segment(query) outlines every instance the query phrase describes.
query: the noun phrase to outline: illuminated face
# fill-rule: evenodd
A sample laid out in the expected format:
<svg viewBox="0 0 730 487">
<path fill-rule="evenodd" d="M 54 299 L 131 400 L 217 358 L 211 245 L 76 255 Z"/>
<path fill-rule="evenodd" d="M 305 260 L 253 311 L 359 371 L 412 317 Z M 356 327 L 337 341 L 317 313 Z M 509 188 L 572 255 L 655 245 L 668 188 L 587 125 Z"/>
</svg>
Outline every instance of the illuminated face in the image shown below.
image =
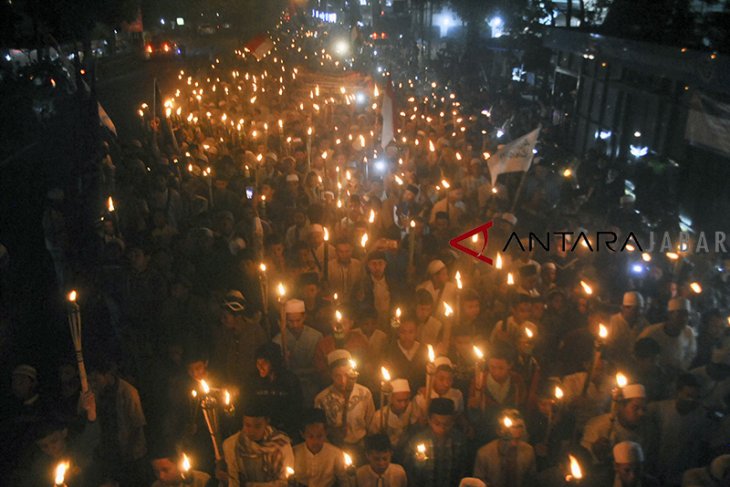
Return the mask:
<svg viewBox="0 0 730 487">
<path fill-rule="evenodd" d="M 489 373 L 496 382 L 501 384 L 505 382 L 509 378 L 511 367 L 508 361 L 503 359 L 497 358 L 490 358 L 488 361 L 488 367 Z"/>
<path fill-rule="evenodd" d="M 408 406 L 410 402 L 410 392 L 396 392 L 391 395 L 390 405 L 391 409 L 396 415 L 400 414 L 404 412 Z"/>
<path fill-rule="evenodd" d="M 352 378 L 351 380 L 352 371 L 350 365 L 343 365 L 336 367 L 332 370 L 331 374 L 333 385 L 336 390 L 341 393 L 345 393 L 348 389 L 351 384 Z"/>
<path fill-rule="evenodd" d="M 453 384 L 453 373 L 449 371 L 443 370 L 438 370 L 434 376 L 434 382 L 433 387 L 435 392 L 440 395 L 446 394 L 451 388 Z"/>
<path fill-rule="evenodd" d="M 256 367 L 260 377 L 264 378 L 268 377 L 271 371 L 271 363 L 267 360 L 263 358 L 258 358 L 256 361 Z"/>
<path fill-rule="evenodd" d="M 414 344 L 416 340 L 417 330 L 416 324 L 411 321 L 404 321 L 398 329 L 399 342 L 402 347 L 406 349 L 410 349 Z"/>
<path fill-rule="evenodd" d="M 621 421 L 625 426 L 634 427 L 638 426 L 641 422 L 647 411 L 647 403 L 645 398 L 634 398 L 625 402 L 620 409 L 620 415 Z"/>
<path fill-rule="evenodd" d="M 338 261 L 344 263 L 348 263 L 352 256 L 352 246 L 348 243 L 338 243 L 336 246 L 336 254 Z"/>
<path fill-rule="evenodd" d="M 207 370 L 208 362 L 201 360 L 197 360 L 188 364 L 187 365 L 187 373 L 193 380 L 198 381 L 205 379 L 207 375 Z"/>
<path fill-rule="evenodd" d="M 261 417 L 257 417 L 245 416 L 243 422 L 243 433 L 250 441 L 261 441 L 264 437 L 269 423 L 267 418 Z"/>
<path fill-rule="evenodd" d="M 367 456 L 369 464 L 374 472 L 379 475 L 384 474 L 391 462 L 392 455 L 390 451 L 367 451 Z"/>
<path fill-rule="evenodd" d="M 635 463 L 620 464 L 616 463 L 614 465 L 614 470 L 621 482 L 622 487 L 634 487 L 639 485 L 642 471 L 642 464 L 637 462 Z"/>
<path fill-rule="evenodd" d="M 306 426 L 302 434 L 306 447 L 311 453 L 316 454 L 321 451 L 327 439 L 327 432 L 324 424 L 320 423 L 314 423 Z"/>
<path fill-rule="evenodd" d="M 386 267 L 386 261 L 382 259 L 372 259 L 367 262 L 367 266 L 369 271 L 373 278 L 379 280 L 383 278 Z"/>
<path fill-rule="evenodd" d="M 433 309 L 433 304 L 418 304 L 416 307 L 416 313 L 418 320 L 422 322 L 426 321 L 431 314 Z"/>
<path fill-rule="evenodd" d="M 181 478 L 177 465 L 167 458 L 160 459 L 155 459 L 151 462 L 156 478 L 165 485 L 176 485 L 180 482 Z"/>
<path fill-rule="evenodd" d="M 289 330 L 296 335 L 300 334 L 303 330 L 305 321 L 305 317 L 304 313 L 287 313 L 286 315 L 287 325 Z"/>
<path fill-rule="evenodd" d="M 481 312 L 479 300 L 474 299 L 472 300 L 467 300 L 462 303 L 463 314 L 466 320 L 473 320 L 477 318 Z"/>
<path fill-rule="evenodd" d="M 428 419 L 429 425 L 433 434 L 438 438 L 442 438 L 448 435 L 452 429 L 454 424 L 454 417 L 451 415 L 445 415 L 431 414 Z"/>
<path fill-rule="evenodd" d="M 36 444 L 43 453 L 53 459 L 60 458 L 66 451 L 66 447 L 67 429 L 64 429 L 52 432 L 52 433 L 36 441 Z"/>
</svg>

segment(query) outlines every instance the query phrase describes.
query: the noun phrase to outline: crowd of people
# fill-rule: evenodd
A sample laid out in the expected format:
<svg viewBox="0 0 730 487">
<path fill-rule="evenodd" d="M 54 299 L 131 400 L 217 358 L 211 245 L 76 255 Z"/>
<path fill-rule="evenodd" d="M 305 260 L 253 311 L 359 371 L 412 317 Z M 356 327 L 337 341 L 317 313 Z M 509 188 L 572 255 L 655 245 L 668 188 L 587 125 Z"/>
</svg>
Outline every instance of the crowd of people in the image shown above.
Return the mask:
<svg viewBox="0 0 730 487">
<path fill-rule="evenodd" d="M 612 486 L 730 486 L 730 353 L 728 273 L 721 254 L 694 254 L 684 247 L 668 252 L 599 252 L 574 240 L 567 246 L 497 249 L 492 242 L 557 230 L 646 234 L 634 196 L 600 181 L 577 199 L 578 175 L 558 172 L 546 155 L 525 174 L 504 174 L 493 182 L 487 162 L 503 143 L 541 126 L 544 145 L 558 131 L 546 106 L 525 107 L 515 89 L 456 93 L 452 86 L 430 81 L 427 74 L 386 68 L 411 65 L 404 59 L 387 59 L 370 75 L 352 73 L 332 45 L 326 30 L 286 18 L 271 35 L 272 49 L 264 54 L 244 49 L 192 72 L 180 71 L 177 84 L 139 109 L 143 139 L 105 145 L 99 227 L 91 265 L 82 266 L 64 223 L 64 191 L 53 188 L 42 224 L 61 288 L 77 290 L 83 324 L 84 374 L 71 351 L 57 367 L 56 388 L 40 388 L 37 365 L 23 362 L 12 370 L 12 395 L 3 414 L 2 462 L 9 485 L 49 485 L 59 462 L 69 462 L 62 484 L 75 486 L 277 485 L 387 487 L 607 485 Z M 450 240 L 490 220 L 489 243 L 480 233 L 463 241 L 495 261 L 492 267 L 449 246 Z M 584 184 L 603 169 L 595 160 L 585 163 Z M 395 129 L 389 142 L 387 113 L 390 100 L 395 100 Z M 366 45 L 352 45 L 363 56 Z"/>
</svg>

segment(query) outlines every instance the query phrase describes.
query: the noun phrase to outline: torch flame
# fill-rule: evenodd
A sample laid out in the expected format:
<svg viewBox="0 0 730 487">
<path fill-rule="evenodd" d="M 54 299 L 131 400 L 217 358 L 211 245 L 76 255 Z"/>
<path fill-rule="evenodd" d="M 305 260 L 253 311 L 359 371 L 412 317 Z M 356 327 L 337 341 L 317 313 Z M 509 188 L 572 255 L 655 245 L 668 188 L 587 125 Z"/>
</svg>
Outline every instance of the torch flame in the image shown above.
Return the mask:
<svg viewBox="0 0 730 487">
<path fill-rule="evenodd" d="M 429 362 L 433 363 L 435 360 L 435 353 L 432 345 L 430 344 L 428 344 L 428 354 Z"/>
<path fill-rule="evenodd" d="M 445 179 L 444 178 L 441 182 L 441 183 L 445 190 L 450 188 L 450 183 Z"/>
<path fill-rule="evenodd" d="M 503 266 L 503 262 L 502 257 L 500 253 L 497 253 L 495 264 L 496 269 L 501 270 Z"/>
<path fill-rule="evenodd" d="M 645 252 L 643 253 L 642 254 L 642 260 L 645 262 L 650 262 L 652 258 L 650 253 Z"/>
<path fill-rule="evenodd" d="M 447 317 L 451 316 L 454 312 L 453 309 L 448 303 L 444 302 L 444 316 Z"/>
<path fill-rule="evenodd" d="M 71 464 L 67 461 L 66 462 L 62 462 L 57 465 L 55 469 L 55 484 L 59 486 L 63 485 L 65 481 L 65 476 Z"/>
<path fill-rule="evenodd" d="M 295 470 L 291 467 L 287 466 L 285 475 L 287 479 L 295 474 Z"/>
<path fill-rule="evenodd" d="M 229 391 L 225 389 L 224 394 L 224 404 L 225 406 L 229 406 L 231 402 L 231 396 Z"/>
<path fill-rule="evenodd" d="M 419 443 L 416 447 L 417 453 L 422 454 L 420 455 L 425 455 L 426 451 L 426 445 L 423 443 Z"/>
<path fill-rule="evenodd" d="M 266 272 L 267 268 L 266 264 L 262 262 L 259 267 L 260 271 L 262 272 Z"/>
<path fill-rule="evenodd" d="M 692 282 L 690 285 L 691 290 L 696 294 L 698 294 L 702 293 L 702 286 L 697 282 Z"/>
<path fill-rule="evenodd" d="M 204 379 L 200 381 L 200 383 L 204 393 L 207 394 L 210 392 L 210 388 L 207 382 Z"/>
<path fill-rule="evenodd" d="M 525 333 L 527 337 L 527 338 L 531 339 L 534 337 L 534 333 L 529 327 L 525 327 Z"/>
<path fill-rule="evenodd" d="M 584 291 L 586 295 L 590 295 L 589 296 L 593 294 L 593 290 L 591 286 L 587 283 L 581 279 L 580 284 Z"/>
<path fill-rule="evenodd" d="M 197 390 L 193 389 L 191 392 L 191 394 L 193 398 L 197 398 L 198 393 Z"/>
<path fill-rule="evenodd" d="M 368 222 L 372 224 L 375 220 L 375 213 L 373 209 L 371 209 L 369 215 Z"/>
<path fill-rule="evenodd" d="M 557 400 L 561 400 L 564 396 L 564 393 L 562 389 L 558 386 L 556 386 L 555 389 L 554 395 Z"/>
<path fill-rule="evenodd" d="M 457 287 L 460 291 L 462 288 L 462 283 L 461 276 L 459 271 L 457 271 L 455 275 L 455 279 L 457 284 Z"/>
<path fill-rule="evenodd" d="M 510 271 L 507 276 L 507 285 L 511 285 L 510 286 L 514 285 L 514 277 L 512 273 Z"/>
<path fill-rule="evenodd" d="M 349 359 L 349 364 L 350 366 L 353 370 L 357 368 L 357 362 L 353 359 Z"/>
<path fill-rule="evenodd" d="M 381 367 L 381 374 L 384 380 L 385 381 L 387 382 L 391 381 L 391 376 L 389 372 L 385 367 Z"/>
<path fill-rule="evenodd" d="M 679 256 L 677 253 L 673 252 L 667 252 L 666 255 L 667 258 L 671 260 L 676 260 L 680 257 Z"/>
<path fill-rule="evenodd" d="M 184 453 L 182 453 L 182 463 L 181 465 L 183 472 L 188 473 L 191 468 L 191 463 L 189 457 Z"/>
<path fill-rule="evenodd" d="M 341 322 L 342 318 L 342 313 L 338 310 L 336 310 L 335 313 L 335 317 L 337 322 Z"/>
<path fill-rule="evenodd" d="M 583 478 L 583 474 L 580 465 L 575 457 L 569 454 L 571 476 L 575 479 L 579 480 Z"/>
<path fill-rule="evenodd" d="M 286 291 L 284 286 L 283 283 L 279 282 L 277 286 L 277 292 L 280 297 L 284 297 L 286 295 Z"/>
<path fill-rule="evenodd" d="M 484 356 L 484 354 L 480 348 L 475 345 L 474 347 L 473 345 L 473 350 L 478 360 L 483 360 Z"/>
<path fill-rule="evenodd" d="M 400 318 L 401 316 L 401 309 L 399 306 L 397 309 L 396 307 L 395 314 L 396 318 Z"/>
<path fill-rule="evenodd" d="M 107 202 L 107 208 L 109 212 L 114 212 L 115 210 L 114 204 L 113 200 L 111 196 L 109 196 Z"/>
<path fill-rule="evenodd" d="M 76 290 L 72 290 L 68 295 L 68 301 L 71 302 L 76 302 L 77 298 L 77 294 Z"/>
<path fill-rule="evenodd" d="M 503 420 L 503 423 L 505 427 L 510 428 L 513 426 L 513 422 L 511 418 L 507 417 L 506 416 Z"/>
<path fill-rule="evenodd" d="M 368 240 L 368 235 L 366 232 L 361 238 L 360 244 L 364 249 L 366 247 Z"/>
<path fill-rule="evenodd" d="M 607 328 L 603 323 L 599 324 L 599 337 L 602 339 L 606 339 L 608 336 L 608 330 Z"/>
<path fill-rule="evenodd" d="M 429 151 L 431 152 L 435 152 L 435 146 L 432 140 L 429 139 Z"/>
<path fill-rule="evenodd" d="M 329 232 L 327 228 L 325 227 L 323 228 L 324 232 L 324 242 L 329 241 Z"/>
<path fill-rule="evenodd" d="M 410 225 L 411 228 L 415 228 L 416 225 L 415 220 L 411 220 Z"/>
<path fill-rule="evenodd" d="M 618 387 L 621 388 L 625 387 L 627 385 L 628 381 L 627 377 L 622 373 L 618 372 L 615 377 L 616 381 Z"/>
<path fill-rule="evenodd" d="M 374 98 L 377 98 L 379 95 L 378 85 L 374 85 L 374 89 L 373 94 Z"/>
</svg>

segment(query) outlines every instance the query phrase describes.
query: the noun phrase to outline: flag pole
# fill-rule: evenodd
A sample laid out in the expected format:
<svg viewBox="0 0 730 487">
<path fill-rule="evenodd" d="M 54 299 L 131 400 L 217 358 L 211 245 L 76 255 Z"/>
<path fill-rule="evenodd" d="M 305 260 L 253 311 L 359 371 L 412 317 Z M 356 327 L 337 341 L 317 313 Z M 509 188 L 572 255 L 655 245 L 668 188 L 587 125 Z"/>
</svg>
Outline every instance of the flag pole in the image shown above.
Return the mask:
<svg viewBox="0 0 730 487">
<path fill-rule="evenodd" d="M 518 201 L 521 195 L 522 190 L 524 185 L 527 173 L 529 170 L 528 168 L 528 171 L 523 171 L 513 202 L 510 209 L 510 213 L 514 214 Z"/>
</svg>

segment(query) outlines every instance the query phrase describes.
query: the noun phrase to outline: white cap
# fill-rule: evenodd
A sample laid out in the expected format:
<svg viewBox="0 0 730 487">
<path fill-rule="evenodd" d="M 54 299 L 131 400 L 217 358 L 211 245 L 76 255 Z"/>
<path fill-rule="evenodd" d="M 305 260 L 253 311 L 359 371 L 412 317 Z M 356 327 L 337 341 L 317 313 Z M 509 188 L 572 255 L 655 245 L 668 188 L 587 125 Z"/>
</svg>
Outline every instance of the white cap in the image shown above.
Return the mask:
<svg viewBox="0 0 730 487">
<path fill-rule="evenodd" d="M 390 382 L 392 389 L 393 393 L 405 392 L 410 393 L 411 391 L 410 386 L 408 380 L 404 379 L 395 379 Z"/>
<path fill-rule="evenodd" d="M 713 363 L 726 365 L 730 366 L 730 348 L 724 347 L 720 348 L 715 348 L 712 350 L 711 361 Z"/>
<path fill-rule="evenodd" d="M 446 266 L 443 261 L 436 259 L 430 262 L 427 268 L 428 275 L 432 275 L 437 273 L 446 267 Z"/>
<path fill-rule="evenodd" d="M 509 223 L 514 227 L 517 223 L 517 219 L 515 215 L 511 213 L 506 212 L 501 214 L 500 218 L 505 221 Z"/>
<path fill-rule="evenodd" d="M 20 375 L 28 377 L 35 381 L 37 380 L 37 370 L 32 366 L 23 364 L 17 366 L 13 371 L 12 375 Z"/>
<path fill-rule="evenodd" d="M 462 479 L 461 480 L 459 486 L 460 487 L 487 487 L 487 484 L 481 480 L 477 478 L 471 477 L 466 477 Z"/>
<path fill-rule="evenodd" d="M 444 356 L 440 356 L 435 358 L 434 363 L 435 368 L 437 368 L 441 366 L 447 366 L 451 368 L 453 368 L 453 364 L 448 357 Z"/>
<path fill-rule="evenodd" d="M 710 466 L 710 472 L 714 479 L 718 480 L 722 480 L 726 476 L 726 472 L 730 469 L 730 454 L 727 454 L 716 457 L 711 463 Z"/>
<path fill-rule="evenodd" d="M 643 296 L 639 293 L 635 291 L 631 291 L 624 293 L 622 304 L 625 306 L 636 306 L 643 307 L 644 303 Z"/>
<path fill-rule="evenodd" d="M 671 312 L 674 311 L 680 311 L 682 310 L 690 312 L 691 308 L 689 300 L 685 298 L 674 298 L 669 301 L 667 310 Z"/>
<path fill-rule="evenodd" d="M 624 441 L 614 445 L 613 452 L 614 462 L 620 464 L 640 463 L 644 461 L 644 456 L 642 448 L 638 443 L 631 441 Z"/>
<path fill-rule="evenodd" d="M 344 349 L 337 349 L 327 354 L 327 362 L 329 367 L 334 363 L 341 360 L 351 360 L 351 356 L 350 352 Z"/>
<path fill-rule="evenodd" d="M 285 313 L 305 313 L 305 304 L 302 300 L 294 299 L 289 299 L 285 304 Z"/>
<path fill-rule="evenodd" d="M 640 384 L 631 384 L 622 388 L 622 394 L 624 399 L 646 398 L 646 394 L 644 386 Z"/>
<path fill-rule="evenodd" d="M 299 176 L 296 174 L 288 174 L 286 177 L 286 182 L 298 182 L 299 180 Z"/>
<path fill-rule="evenodd" d="M 311 224 L 309 229 L 310 233 L 324 233 L 324 229 L 322 225 L 320 224 Z"/>
</svg>

